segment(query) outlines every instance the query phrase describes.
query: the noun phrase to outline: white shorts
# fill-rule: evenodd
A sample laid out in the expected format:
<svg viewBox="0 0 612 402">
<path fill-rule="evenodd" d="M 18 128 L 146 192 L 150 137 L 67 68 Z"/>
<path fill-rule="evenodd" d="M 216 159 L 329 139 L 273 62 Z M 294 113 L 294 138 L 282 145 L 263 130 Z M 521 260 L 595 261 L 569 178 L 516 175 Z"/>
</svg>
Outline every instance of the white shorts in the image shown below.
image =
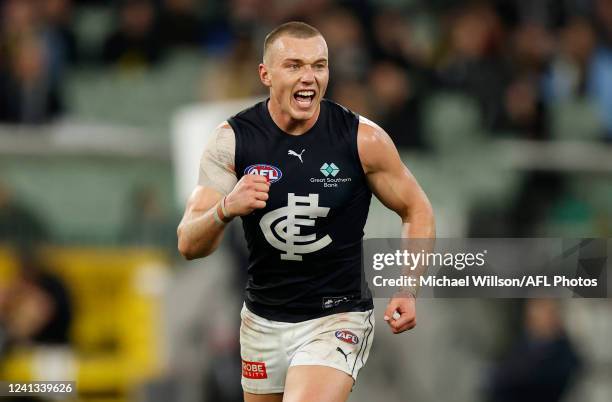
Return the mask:
<svg viewBox="0 0 612 402">
<path fill-rule="evenodd" d="M 358 373 L 367 360 L 372 343 L 375 323 L 372 311 L 340 313 L 297 323 L 291 323 L 272 321 L 256 315 L 243 306 L 241 313 L 240 341 L 242 364 L 242 386 L 244 391 L 255 394 L 283 393 L 288 367 L 300 365 L 316 365 L 332 367 L 348 374 L 356 381 Z"/>
</svg>

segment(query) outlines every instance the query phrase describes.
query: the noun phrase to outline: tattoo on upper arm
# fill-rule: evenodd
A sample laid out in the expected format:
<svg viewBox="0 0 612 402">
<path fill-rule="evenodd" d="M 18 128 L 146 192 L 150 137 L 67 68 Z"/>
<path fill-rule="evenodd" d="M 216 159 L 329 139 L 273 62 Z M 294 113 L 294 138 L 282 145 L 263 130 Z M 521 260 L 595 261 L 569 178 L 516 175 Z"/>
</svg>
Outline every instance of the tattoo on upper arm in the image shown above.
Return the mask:
<svg viewBox="0 0 612 402">
<path fill-rule="evenodd" d="M 235 135 L 231 127 L 224 123 L 216 129 L 204 150 L 200 162 L 198 185 L 211 187 L 225 195 L 231 192 L 237 181 L 234 168 L 235 162 Z"/>
</svg>

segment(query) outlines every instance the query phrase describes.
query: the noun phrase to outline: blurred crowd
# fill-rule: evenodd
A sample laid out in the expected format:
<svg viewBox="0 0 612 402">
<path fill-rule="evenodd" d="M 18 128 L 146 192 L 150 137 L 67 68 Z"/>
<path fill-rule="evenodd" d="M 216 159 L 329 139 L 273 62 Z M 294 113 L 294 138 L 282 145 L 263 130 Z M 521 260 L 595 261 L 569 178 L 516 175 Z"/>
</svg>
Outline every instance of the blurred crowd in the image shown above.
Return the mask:
<svg viewBox="0 0 612 402">
<path fill-rule="evenodd" d="M 214 62 L 215 68 L 204 77 L 197 96 L 204 101 L 264 94 L 264 88 L 259 84 L 255 67 L 259 61 L 263 37 L 271 28 L 284 21 L 298 19 L 314 24 L 325 35 L 330 49 L 331 79 L 328 96 L 377 121 L 390 133 L 399 146 L 425 148 L 422 108 L 428 96 L 438 90 L 458 93 L 471 98 L 478 105 L 483 127 L 493 134 L 511 132 L 521 138 L 551 139 L 550 110 L 555 103 L 576 99 L 586 99 L 597 107 L 604 128 L 601 139 L 612 137 L 612 0 L 544 0 L 529 2 L 513 0 L 465 1 L 407 1 L 255 0 L 120 0 L 115 2 L 75 0 L 1 0 L 2 22 L 0 33 L 0 120 L 15 123 L 42 123 L 71 109 L 62 97 L 63 79 L 71 66 L 93 66 L 126 70 L 153 68 L 171 56 L 173 48 L 189 48 Z M 75 29 L 75 9 L 91 6 L 112 8 L 115 20 L 96 48 L 84 48 Z"/>
<path fill-rule="evenodd" d="M 40 123 L 63 112 L 64 106 L 60 94 L 63 76 L 67 62 L 74 61 L 75 53 L 75 38 L 70 28 L 69 3 L 65 1 L 43 1 L 39 2 L 29 1 L 10 0 L 2 2 L 0 41 L 0 120 L 17 123 Z"/>
<path fill-rule="evenodd" d="M 14 250 L 17 258 L 17 274 L 13 281 L 1 285 L 0 290 L 0 362 L 12 347 L 32 344 L 55 345 L 61 345 L 68 344 L 70 340 L 70 327 L 72 320 L 72 311 L 73 307 L 71 297 L 64 281 L 48 269 L 45 259 L 40 257 L 38 247 L 33 244 L 26 245 L 22 244 Z"/>
</svg>

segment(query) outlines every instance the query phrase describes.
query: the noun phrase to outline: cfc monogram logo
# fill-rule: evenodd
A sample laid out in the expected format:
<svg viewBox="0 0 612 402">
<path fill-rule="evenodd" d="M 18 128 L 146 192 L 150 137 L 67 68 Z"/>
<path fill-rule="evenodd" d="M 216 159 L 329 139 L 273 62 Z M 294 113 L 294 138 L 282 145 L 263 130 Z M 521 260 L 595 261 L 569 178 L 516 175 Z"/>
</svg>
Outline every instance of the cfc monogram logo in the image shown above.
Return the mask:
<svg viewBox="0 0 612 402">
<path fill-rule="evenodd" d="M 293 193 L 289 193 L 287 206 L 269 212 L 262 217 L 259 224 L 266 239 L 274 248 L 286 252 L 279 257 L 283 260 L 302 261 L 302 254 L 315 252 L 329 245 L 333 241 L 328 234 L 317 240 L 316 234 L 300 235 L 301 226 L 314 226 L 316 218 L 328 216 L 329 208 L 318 206 L 319 194 L 310 194 L 306 196 L 297 196 Z"/>
</svg>

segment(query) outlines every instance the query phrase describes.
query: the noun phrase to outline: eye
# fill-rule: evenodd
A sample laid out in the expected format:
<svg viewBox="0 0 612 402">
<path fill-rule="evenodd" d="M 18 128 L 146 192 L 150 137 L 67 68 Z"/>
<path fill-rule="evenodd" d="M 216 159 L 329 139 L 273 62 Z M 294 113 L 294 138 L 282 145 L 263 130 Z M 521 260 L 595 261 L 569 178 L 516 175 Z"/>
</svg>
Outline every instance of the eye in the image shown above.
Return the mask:
<svg viewBox="0 0 612 402">
<path fill-rule="evenodd" d="M 325 64 L 321 63 L 319 63 L 315 65 L 315 68 L 319 70 L 325 69 L 326 65 L 325 67 Z"/>
<path fill-rule="evenodd" d="M 299 65 L 294 63 L 291 64 L 289 64 L 288 67 L 290 70 L 295 70 L 299 69 Z"/>
</svg>

